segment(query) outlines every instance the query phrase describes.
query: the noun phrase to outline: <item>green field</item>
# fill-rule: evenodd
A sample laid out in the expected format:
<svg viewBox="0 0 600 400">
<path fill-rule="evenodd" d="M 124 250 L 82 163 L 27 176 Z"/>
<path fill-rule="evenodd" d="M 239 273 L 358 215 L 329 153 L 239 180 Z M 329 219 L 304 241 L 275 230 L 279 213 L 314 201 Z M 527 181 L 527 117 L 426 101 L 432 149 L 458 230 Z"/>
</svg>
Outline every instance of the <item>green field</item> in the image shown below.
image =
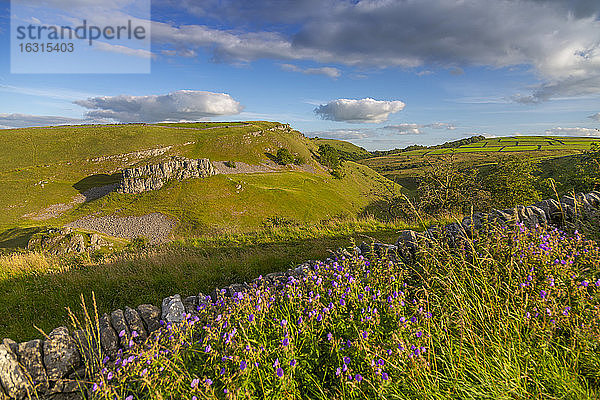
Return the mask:
<svg viewBox="0 0 600 400">
<path fill-rule="evenodd" d="M 383 156 L 367 158 L 359 161 L 389 178 L 393 178 L 410 190 L 415 189 L 416 181 L 427 167 L 435 163 L 453 157 L 458 165 L 481 167 L 496 163 L 502 158 L 510 155 L 531 160 L 537 162 L 562 157 L 579 155 L 584 151 L 590 149 L 593 143 L 600 143 L 600 138 L 537 136 L 512 136 L 508 137 L 489 138 L 473 143 L 467 144 L 454 148 L 420 149 L 402 152 L 397 152 Z"/>
</svg>

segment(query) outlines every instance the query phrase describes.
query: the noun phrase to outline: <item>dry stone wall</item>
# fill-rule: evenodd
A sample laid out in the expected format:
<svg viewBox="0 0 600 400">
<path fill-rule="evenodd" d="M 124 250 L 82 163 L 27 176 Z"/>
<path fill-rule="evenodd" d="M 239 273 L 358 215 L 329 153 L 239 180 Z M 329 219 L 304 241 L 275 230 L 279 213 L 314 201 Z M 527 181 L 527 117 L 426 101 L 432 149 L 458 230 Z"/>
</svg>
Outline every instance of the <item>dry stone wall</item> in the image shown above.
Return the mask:
<svg viewBox="0 0 600 400">
<path fill-rule="evenodd" d="M 54 329 L 43 341 L 38 339 L 20 343 L 5 338 L 0 344 L 0 399 L 24 399 L 37 396 L 41 399 L 82 399 L 89 389 L 84 382 L 85 375 L 84 360 L 89 352 L 82 331 L 70 332 L 65 326 Z M 563 197 L 559 200 L 545 200 L 531 206 L 518 206 L 513 209 L 495 210 L 487 214 L 475 213 L 459 222 L 440 227 L 433 227 L 422 233 L 409 230 L 402 231 L 395 245 L 376 243 L 372 246 L 364 243 L 355 249 L 356 254 L 367 254 L 373 250 L 384 251 L 410 260 L 419 249 L 432 243 L 431 238 L 443 239 L 452 245 L 471 236 L 477 231 L 484 234 L 492 226 L 520 223 L 528 227 L 565 225 L 577 219 L 596 218 L 600 212 L 600 191 Z M 139 345 L 166 323 L 179 323 L 215 298 L 218 292 L 230 297 L 249 289 L 248 284 L 233 284 L 226 288 L 216 289 L 208 296 L 201 294 L 184 298 L 177 294 L 163 299 L 160 307 L 148 303 L 134 308 L 126 307 L 101 316 L 99 322 L 99 341 L 104 354 L 114 358 L 130 346 L 130 339 Z M 308 262 L 285 272 L 274 273 L 255 279 L 253 283 L 282 286 L 292 277 L 300 278 L 315 262 Z M 342 254 L 349 255 L 345 250 L 341 250 Z"/>
<path fill-rule="evenodd" d="M 177 157 L 162 163 L 143 166 L 139 167 L 124 169 L 122 179 L 116 191 L 123 193 L 141 193 L 147 191 L 161 189 L 169 180 L 182 180 L 192 178 L 203 178 L 217 174 L 216 170 L 208 159 L 190 159 Z"/>
</svg>

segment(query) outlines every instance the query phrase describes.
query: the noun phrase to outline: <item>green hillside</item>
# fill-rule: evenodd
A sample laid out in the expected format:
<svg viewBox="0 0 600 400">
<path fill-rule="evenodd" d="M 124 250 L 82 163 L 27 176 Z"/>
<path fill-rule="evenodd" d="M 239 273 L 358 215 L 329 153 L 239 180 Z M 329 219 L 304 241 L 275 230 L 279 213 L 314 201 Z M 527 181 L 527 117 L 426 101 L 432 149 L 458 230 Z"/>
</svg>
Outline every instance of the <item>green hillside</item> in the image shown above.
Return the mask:
<svg viewBox="0 0 600 400">
<path fill-rule="evenodd" d="M 479 167 L 496 163 L 500 159 L 509 155 L 529 159 L 535 162 L 569 156 L 576 156 L 589 149 L 593 143 L 600 143 L 600 138 L 545 136 L 512 136 L 508 137 L 488 138 L 476 142 L 463 145 L 453 148 L 427 148 L 405 151 L 390 152 L 386 155 L 363 159 L 361 163 L 375 170 L 389 178 L 393 178 L 409 187 L 414 186 L 414 180 L 421 175 L 428 166 L 442 160 L 446 160 L 451 156 L 458 165 Z"/>
<path fill-rule="evenodd" d="M 175 235 L 194 235 L 227 231 L 248 231 L 261 226 L 267 218 L 278 216 L 297 222 L 313 222 L 341 215 L 356 216 L 371 200 L 368 194 L 382 177 L 367 167 L 350 162 L 343 164 L 343 179 L 336 179 L 318 163 L 317 144 L 287 126 L 275 122 L 253 121 L 253 122 L 105 125 L 15 129 L 4 130 L 0 136 L 0 145 L 3 150 L 0 154 L 0 206 L 4 211 L 0 217 L 0 230 L 38 226 L 60 226 L 88 215 L 141 215 L 158 212 L 178 220 Z M 80 195 L 88 189 L 118 182 L 123 168 L 159 162 L 172 156 L 181 156 L 189 158 L 208 158 L 213 161 L 237 162 L 258 170 L 216 175 L 209 178 L 170 182 L 160 190 L 135 195 L 114 193 L 84 203 Z M 272 161 L 279 148 L 285 148 L 300 161 L 298 165 L 278 166 Z M 268 164 L 272 171 L 263 171 Z"/>
<path fill-rule="evenodd" d="M 357 160 L 366 158 L 372 155 L 365 149 L 361 147 L 346 141 L 333 139 L 312 138 L 311 141 L 317 145 L 317 146 L 326 144 L 331 146 L 335 148 L 340 154 L 344 155 L 348 159 Z"/>
</svg>

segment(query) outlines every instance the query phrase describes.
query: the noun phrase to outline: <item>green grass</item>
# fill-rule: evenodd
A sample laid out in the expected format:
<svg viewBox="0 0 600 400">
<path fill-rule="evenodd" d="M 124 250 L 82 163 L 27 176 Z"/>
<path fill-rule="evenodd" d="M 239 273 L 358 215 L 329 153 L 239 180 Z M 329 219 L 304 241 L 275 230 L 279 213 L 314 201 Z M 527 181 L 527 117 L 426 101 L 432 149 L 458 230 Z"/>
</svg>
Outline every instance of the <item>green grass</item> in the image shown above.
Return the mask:
<svg viewBox="0 0 600 400">
<path fill-rule="evenodd" d="M 339 259 L 336 264 L 320 264 L 306 272 L 306 279 L 291 280 L 283 287 L 260 286 L 233 298 L 217 298 L 180 324 L 164 330 L 144 346 L 133 347 L 122 356 L 132 362 L 109 366 L 96 377 L 98 399 L 124 398 L 129 395 L 139 399 L 245 398 L 252 399 L 298 398 L 307 399 L 596 399 L 600 394 L 600 328 L 597 311 L 600 301 L 600 251 L 596 243 L 557 232 L 533 232 L 518 229 L 497 231 L 455 250 L 439 243 L 419 253 L 414 263 L 392 262 L 384 257 Z"/>
<path fill-rule="evenodd" d="M 0 206 L 4 211 L 0 216 L 0 232 L 16 228 L 51 225 L 58 226 L 94 212 L 107 213 L 117 212 L 121 215 L 139 215 L 151 212 L 162 212 L 179 220 L 179 234 L 200 234 L 231 229 L 256 229 L 268 217 L 279 215 L 299 221 L 313 222 L 339 214 L 357 215 L 371 200 L 367 194 L 377 185 L 378 174 L 361 165 L 346 163 L 345 176 L 342 180 L 333 179 L 312 157 L 318 145 L 292 129 L 268 130 L 281 124 L 265 121 L 232 123 L 190 123 L 159 125 L 122 125 L 11 129 L 3 132 L 0 143 L 4 150 L 0 156 Z M 235 161 L 255 165 L 268 162 L 282 146 L 307 163 L 302 168 L 313 172 L 305 172 L 294 166 L 285 167 L 280 173 L 247 174 L 220 176 L 207 179 L 172 183 L 162 190 L 136 196 L 115 194 L 83 205 L 76 204 L 57 218 L 43 221 L 35 221 L 29 218 L 49 206 L 72 203 L 74 196 L 91 188 L 119 182 L 119 170 L 127 167 L 158 162 L 173 155 L 195 158 L 208 158 L 214 161 Z M 136 156 L 122 154 L 169 147 L 165 154 Z M 214 127 L 208 130 L 184 129 L 187 127 Z M 242 185 L 244 190 L 238 191 L 236 185 Z"/>
<path fill-rule="evenodd" d="M 207 293 L 216 287 L 250 280 L 262 274 L 284 270 L 292 264 L 328 257 L 328 250 L 346 246 L 353 240 L 358 243 L 372 240 L 394 242 L 400 230 L 417 226 L 402 222 L 384 223 L 371 219 L 359 220 L 336 220 L 313 225 L 296 225 L 261 229 L 249 234 L 212 235 L 191 239 L 182 239 L 172 244 L 135 253 L 125 253 L 96 261 L 87 257 L 62 258 L 36 253 L 11 254 L 0 257 L 0 337 L 8 337 L 21 341 L 39 337 L 34 325 L 48 332 L 57 326 L 64 325 L 67 320 L 66 307 L 75 308 L 78 304 L 80 294 L 90 295 L 94 291 L 100 312 L 109 312 L 115 309 L 147 303 L 157 304 L 162 298 L 177 293 L 186 296 L 197 294 L 199 290 Z"/>
<path fill-rule="evenodd" d="M 310 140 L 318 146 L 325 144 L 329 145 L 333 147 L 342 153 L 346 153 L 353 156 L 356 159 L 360 159 L 369 157 L 370 153 L 365 149 L 359 146 L 353 144 L 349 142 L 341 140 L 331 139 L 313 138 Z"/>
<path fill-rule="evenodd" d="M 452 155 L 458 164 L 467 167 L 483 167 L 497 162 L 500 158 L 510 155 L 529 159 L 535 162 L 561 157 L 579 155 L 584 151 L 590 149 L 592 144 L 600 142 L 599 138 L 539 136 L 514 136 L 510 137 L 488 138 L 478 142 L 464 145 L 451 149 L 421 149 L 397 153 L 385 156 L 369 158 L 359 161 L 389 178 L 393 178 L 400 182 L 406 182 L 418 179 L 429 164 L 439 162 Z"/>
</svg>

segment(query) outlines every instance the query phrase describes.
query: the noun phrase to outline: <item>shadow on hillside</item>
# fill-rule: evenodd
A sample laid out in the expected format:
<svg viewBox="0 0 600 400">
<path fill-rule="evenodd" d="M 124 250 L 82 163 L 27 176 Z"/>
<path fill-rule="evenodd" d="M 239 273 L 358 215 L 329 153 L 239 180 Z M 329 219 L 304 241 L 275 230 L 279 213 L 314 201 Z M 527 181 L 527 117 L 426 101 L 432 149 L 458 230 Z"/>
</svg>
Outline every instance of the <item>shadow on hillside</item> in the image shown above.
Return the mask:
<svg viewBox="0 0 600 400">
<path fill-rule="evenodd" d="M 93 188 L 105 186 L 110 185 L 114 185 L 120 182 L 122 178 L 122 173 L 115 173 L 111 175 L 105 174 L 97 174 L 88 176 L 77 182 L 72 187 L 78 191 L 82 194 L 87 191 Z"/>
<path fill-rule="evenodd" d="M 27 248 L 27 244 L 33 235 L 45 229 L 41 227 L 31 227 L 29 228 L 14 228 L 6 230 L 0 233 L 0 249 L 23 249 Z"/>
<path fill-rule="evenodd" d="M 277 157 L 271 153 L 267 152 L 264 153 L 267 158 L 272 161 L 276 163 L 278 163 Z"/>
</svg>

